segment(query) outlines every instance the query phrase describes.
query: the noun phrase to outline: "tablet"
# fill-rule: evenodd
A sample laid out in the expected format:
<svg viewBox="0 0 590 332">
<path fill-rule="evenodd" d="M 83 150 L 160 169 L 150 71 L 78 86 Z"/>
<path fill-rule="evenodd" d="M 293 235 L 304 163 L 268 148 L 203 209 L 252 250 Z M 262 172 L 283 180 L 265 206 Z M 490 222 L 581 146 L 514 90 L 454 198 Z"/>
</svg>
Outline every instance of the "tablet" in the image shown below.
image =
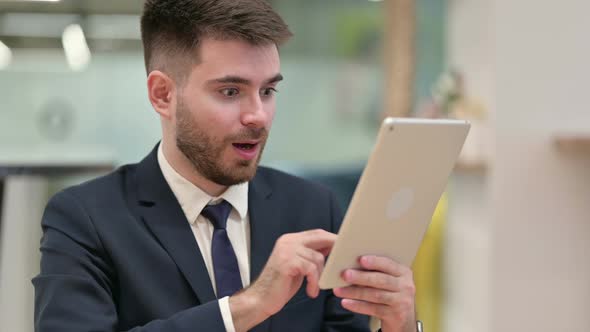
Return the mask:
<svg viewBox="0 0 590 332">
<path fill-rule="evenodd" d="M 325 289 L 348 286 L 341 278 L 342 271 L 349 268 L 359 268 L 358 257 L 369 254 L 389 257 L 407 266 L 411 266 L 436 207 L 467 136 L 470 126 L 469 122 L 460 120 L 417 119 L 407 118 L 386 118 L 381 125 L 377 138 L 377 142 L 358 183 L 338 234 L 337 240 L 327 260 L 319 282 L 320 288 Z"/>
</svg>

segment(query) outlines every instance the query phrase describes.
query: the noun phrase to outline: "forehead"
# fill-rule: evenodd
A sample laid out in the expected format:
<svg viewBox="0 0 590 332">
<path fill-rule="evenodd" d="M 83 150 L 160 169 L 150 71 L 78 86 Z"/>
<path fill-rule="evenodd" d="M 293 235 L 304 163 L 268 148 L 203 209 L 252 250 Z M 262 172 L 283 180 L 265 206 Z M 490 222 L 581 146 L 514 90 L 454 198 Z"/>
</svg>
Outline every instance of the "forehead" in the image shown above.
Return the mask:
<svg viewBox="0 0 590 332">
<path fill-rule="evenodd" d="M 252 45 L 242 41 L 234 40 L 224 40 L 204 39 L 199 46 L 199 61 L 193 68 L 191 74 L 191 79 L 194 78 L 200 81 L 204 81 L 214 78 L 229 76 L 238 76 L 256 82 L 261 82 L 277 75 L 280 71 L 280 62 L 278 50 L 274 44 L 258 45 Z"/>
</svg>

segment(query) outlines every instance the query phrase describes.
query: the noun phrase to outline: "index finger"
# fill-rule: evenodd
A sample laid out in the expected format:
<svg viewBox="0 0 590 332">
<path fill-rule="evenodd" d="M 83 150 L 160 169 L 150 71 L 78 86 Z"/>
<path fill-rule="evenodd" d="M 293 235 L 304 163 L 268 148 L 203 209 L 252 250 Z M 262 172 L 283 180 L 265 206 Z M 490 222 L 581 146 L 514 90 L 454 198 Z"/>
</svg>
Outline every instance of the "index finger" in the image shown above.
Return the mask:
<svg viewBox="0 0 590 332">
<path fill-rule="evenodd" d="M 322 229 L 315 229 L 313 230 L 304 231 L 299 233 L 302 237 L 302 244 L 306 247 L 316 250 L 321 251 L 325 255 L 330 251 L 334 244 L 337 238 L 336 234 L 326 231 Z"/>
</svg>

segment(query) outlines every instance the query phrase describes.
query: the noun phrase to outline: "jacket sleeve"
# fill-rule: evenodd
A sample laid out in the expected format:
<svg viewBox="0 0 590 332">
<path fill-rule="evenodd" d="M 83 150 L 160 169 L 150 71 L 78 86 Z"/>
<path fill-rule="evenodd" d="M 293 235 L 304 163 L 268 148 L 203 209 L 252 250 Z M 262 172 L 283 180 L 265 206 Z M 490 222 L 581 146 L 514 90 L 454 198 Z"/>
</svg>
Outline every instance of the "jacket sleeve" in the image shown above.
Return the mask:
<svg viewBox="0 0 590 332">
<path fill-rule="evenodd" d="M 41 260 L 40 273 L 32 281 L 35 291 L 35 301 L 34 324 L 36 332 L 75 332 L 86 331 L 119 332 L 116 301 L 114 299 L 114 290 L 116 286 L 116 273 L 90 217 L 70 192 L 64 191 L 54 196 L 48 204 L 42 219 L 43 236 L 41 240 Z M 131 328 L 128 332 L 172 332 L 225 331 L 218 300 L 207 303 L 182 311 L 166 319 L 152 321 L 144 325 Z"/>
<path fill-rule="evenodd" d="M 321 331 L 328 332 L 369 332 L 369 321 L 367 316 L 362 315 L 351 312 L 341 306 L 341 299 L 335 296 L 331 290 L 329 290 L 326 299 L 324 315 L 324 325 Z M 332 228 L 331 231 L 337 233 L 340 227 L 343 217 L 342 211 L 335 199 L 334 195 L 331 192 L 330 196 L 331 224 Z"/>
</svg>

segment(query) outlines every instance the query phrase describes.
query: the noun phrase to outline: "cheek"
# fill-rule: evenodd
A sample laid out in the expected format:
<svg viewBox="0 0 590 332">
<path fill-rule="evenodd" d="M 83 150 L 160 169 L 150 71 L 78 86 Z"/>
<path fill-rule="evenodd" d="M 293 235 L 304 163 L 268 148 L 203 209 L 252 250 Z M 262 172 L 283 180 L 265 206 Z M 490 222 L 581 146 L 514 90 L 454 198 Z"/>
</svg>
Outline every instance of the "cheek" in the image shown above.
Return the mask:
<svg viewBox="0 0 590 332">
<path fill-rule="evenodd" d="M 196 95 L 191 99 L 190 109 L 193 114 L 193 117 L 201 127 L 212 128 L 226 128 L 233 121 L 232 116 L 238 113 L 233 109 L 238 107 L 229 103 L 223 103 L 208 94 L 201 94 L 200 96 Z"/>
</svg>

